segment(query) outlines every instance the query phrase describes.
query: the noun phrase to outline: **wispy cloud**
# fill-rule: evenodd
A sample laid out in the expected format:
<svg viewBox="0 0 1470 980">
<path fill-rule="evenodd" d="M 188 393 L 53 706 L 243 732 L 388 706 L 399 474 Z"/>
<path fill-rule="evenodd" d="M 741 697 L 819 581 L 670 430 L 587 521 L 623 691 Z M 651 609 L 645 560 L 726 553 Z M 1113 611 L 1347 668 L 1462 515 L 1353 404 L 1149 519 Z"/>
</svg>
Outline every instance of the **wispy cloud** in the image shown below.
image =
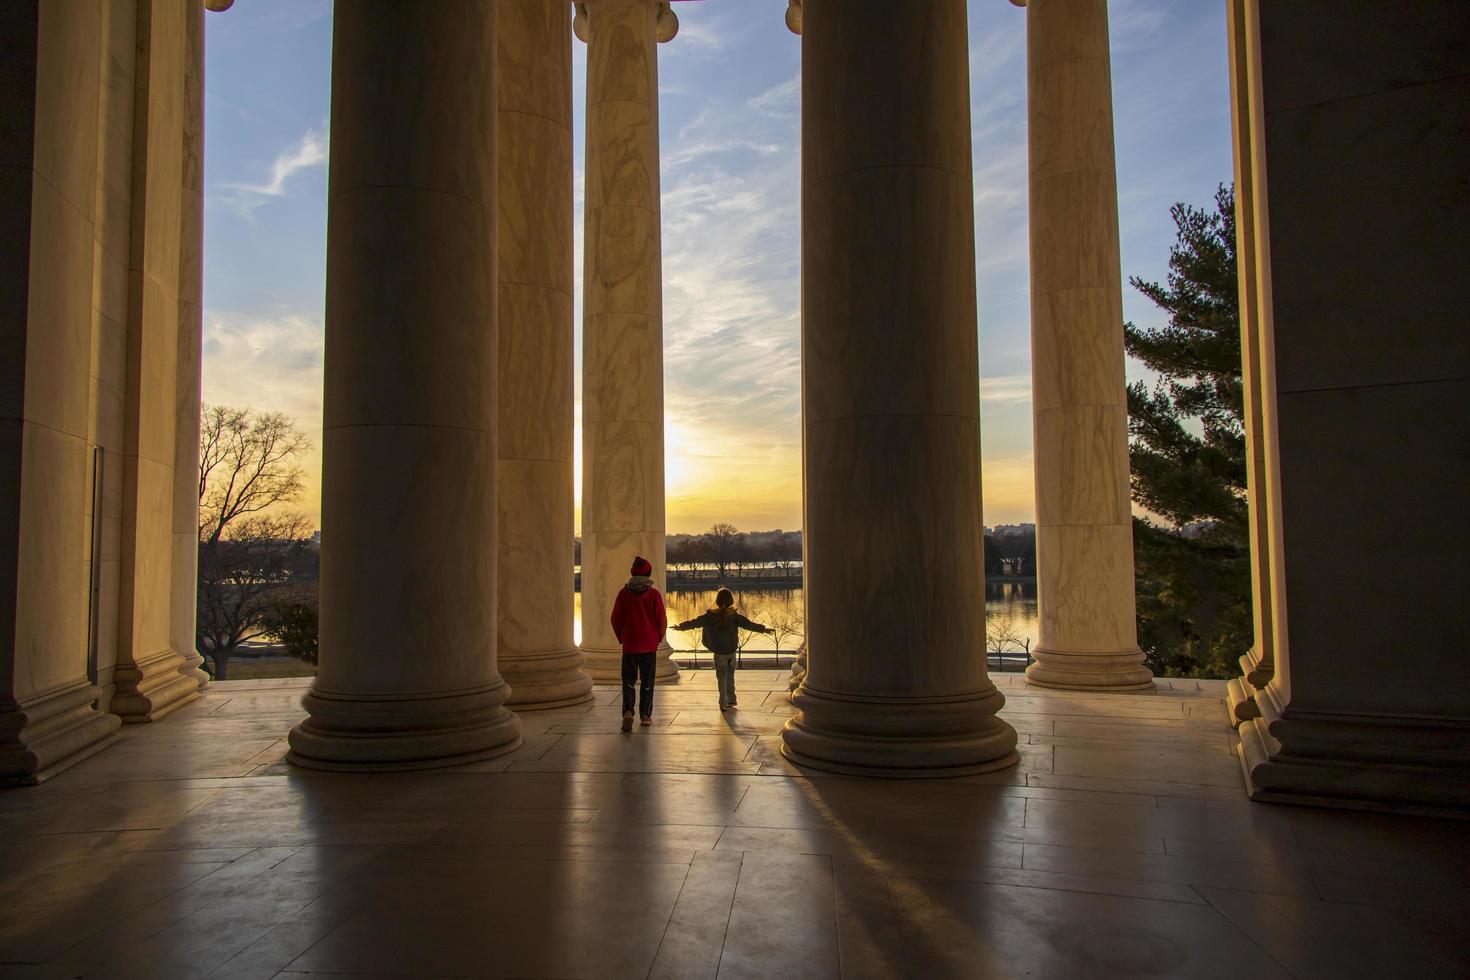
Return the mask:
<svg viewBox="0 0 1470 980">
<path fill-rule="evenodd" d="M 312 446 L 302 464 L 307 476 L 305 491 L 296 506 L 308 514 L 320 513 L 320 488 L 324 333 L 322 321 L 316 316 L 291 312 L 264 314 L 206 311 L 204 317 L 202 398 L 205 403 L 283 412 L 294 420 L 298 429 L 311 440 Z"/>
<path fill-rule="evenodd" d="M 982 378 L 980 395 L 982 403 L 1005 404 L 1030 404 L 1032 397 L 1032 378 L 1028 375 L 1007 375 Z"/>
<path fill-rule="evenodd" d="M 794 526 L 799 522 L 800 488 L 799 255 L 798 87 L 788 81 L 747 99 L 713 98 L 664 146 L 662 206 L 666 401 L 667 505 L 671 530 L 695 530 L 738 513 L 748 523 Z"/>
<path fill-rule="evenodd" d="M 278 155 L 271 166 L 268 178 L 261 182 L 223 183 L 220 188 L 226 193 L 220 196 L 243 216 L 248 217 L 257 208 L 269 201 L 286 195 L 288 181 L 300 172 L 323 165 L 327 161 L 328 147 L 325 126 L 307 130 L 300 139 Z"/>
<path fill-rule="evenodd" d="M 204 400 L 235 405 L 265 406 L 288 413 L 306 425 L 320 426 L 324 337 L 323 323 L 317 317 L 300 313 L 260 314 L 206 312 L 204 328 Z"/>
</svg>

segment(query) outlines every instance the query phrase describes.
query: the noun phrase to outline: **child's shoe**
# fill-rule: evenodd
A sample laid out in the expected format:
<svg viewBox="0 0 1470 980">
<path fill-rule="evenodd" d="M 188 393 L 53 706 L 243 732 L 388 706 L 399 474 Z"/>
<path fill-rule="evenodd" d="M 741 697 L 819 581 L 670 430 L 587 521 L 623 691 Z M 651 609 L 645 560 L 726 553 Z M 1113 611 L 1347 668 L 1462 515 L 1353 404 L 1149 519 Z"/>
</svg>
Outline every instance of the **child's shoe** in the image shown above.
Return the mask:
<svg viewBox="0 0 1470 980">
<path fill-rule="evenodd" d="M 652 721 L 651 716 L 643 716 L 640 720 L 641 726 L 647 727 L 652 725 Z"/>
<path fill-rule="evenodd" d="M 621 729 L 622 732 L 631 732 L 633 725 L 633 716 L 632 712 L 624 712 L 622 720 Z"/>
</svg>

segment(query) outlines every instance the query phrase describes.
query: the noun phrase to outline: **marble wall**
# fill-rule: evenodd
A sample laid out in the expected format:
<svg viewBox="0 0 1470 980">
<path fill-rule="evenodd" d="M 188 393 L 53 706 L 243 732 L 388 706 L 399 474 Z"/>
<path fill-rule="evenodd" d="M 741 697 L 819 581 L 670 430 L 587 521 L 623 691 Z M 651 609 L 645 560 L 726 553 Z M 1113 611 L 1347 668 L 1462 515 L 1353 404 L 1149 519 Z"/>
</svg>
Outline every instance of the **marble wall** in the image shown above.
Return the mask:
<svg viewBox="0 0 1470 980">
<path fill-rule="evenodd" d="M 0 258 L 0 486 L 0 730 L 0 783 L 31 782 L 105 745 L 118 721 L 93 709 L 97 691 L 87 676 L 90 562 L 89 403 L 88 373 L 98 161 L 97 121 L 103 21 L 95 4 L 64 12 L 55 6 L 7 5 L 0 14 L 0 33 L 7 37 L 3 66 L 11 93 L 0 113 L 0 213 L 6 223 L 8 244 Z"/>
<path fill-rule="evenodd" d="M 124 377 L 122 476 L 121 563 L 117 658 L 110 710 L 127 721 L 150 721 L 196 696 L 197 680 L 179 673 L 186 664 L 184 654 L 174 648 L 172 631 L 173 519 L 181 221 L 183 205 L 183 150 L 185 39 L 185 6 L 172 0 L 138 0 L 138 51 L 134 92 L 127 337 Z"/>
<path fill-rule="evenodd" d="M 1470 348 L 1464 325 L 1470 282 L 1460 271 L 1470 265 L 1470 138 L 1462 121 L 1470 95 L 1470 10 L 1453 3 L 1354 4 L 1351 17 L 1327 2 L 1273 3 L 1242 3 L 1258 142 L 1250 157 L 1260 289 L 1265 479 L 1251 494 L 1266 504 L 1271 571 L 1269 614 L 1275 647 L 1275 674 L 1254 697 L 1261 715 L 1241 726 L 1243 761 L 1255 797 L 1401 807 L 1470 808 L 1470 698 L 1470 569 L 1463 558 L 1470 545 L 1462 512 L 1470 487 Z"/>
</svg>

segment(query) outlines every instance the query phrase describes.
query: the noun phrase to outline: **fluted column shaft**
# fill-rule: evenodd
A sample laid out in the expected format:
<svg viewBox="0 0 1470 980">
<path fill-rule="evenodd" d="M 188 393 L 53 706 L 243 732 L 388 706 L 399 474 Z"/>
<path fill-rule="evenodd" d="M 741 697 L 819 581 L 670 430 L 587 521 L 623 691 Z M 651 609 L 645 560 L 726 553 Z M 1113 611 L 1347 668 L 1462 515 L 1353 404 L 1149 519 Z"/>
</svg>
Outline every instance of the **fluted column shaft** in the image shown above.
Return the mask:
<svg viewBox="0 0 1470 980">
<path fill-rule="evenodd" d="M 978 384 L 966 9 L 965 0 L 938 0 L 909 4 L 806 0 L 802 5 L 802 343 L 808 668 L 792 699 L 798 710 L 783 732 L 783 752 L 799 764 L 832 771 L 897 776 L 943 776 L 985 771 L 1015 764 L 1016 733 L 995 715 L 1005 701 L 988 678 L 983 651 L 984 614 Z"/>
<path fill-rule="evenodd" d="M 199 451 L 202 371 L 202 246 L 204 118 L 204 6 L 191 2 L 185 8 L 184 35 L 184 111 L 182 121 L 182 186 L 179 253 L 178 338 L 172 538 L 171 626 L 172 646 L 185 658 L 181 672 L 203 687 L 210 678 L 201 668 L 203 660 L 197 649 Z"/>
<path fill-rule="evenodd" d="M 499 91 L 498 99 L 499 423 L 498 427 L 499 587 L 498 654 L 501 673 L 513 690 L 509 704 L 518 709 L 550 707 L 589 700 L 592 686 L 573 636 L 573 440 L 574 436 L 571 25 L 569 4 L 536 0 L 500 0 L 497 16 Z"/>
<path fill-rule="evenodd" d="M 1092 690 L 1126 690 L 1150 687 L 1152 679 L 1137 645 L 1117 207 L 1106 0 L 1029 0 L 1027 9 L 1033 396 L 1040 632 L 1027 682 L 1044 687 Z"/>
<path fill-rule="evenodd" d="M 578 9 L 578 33 L 588 44 L 586 136 L 583 375 L 582 646 L 589 674 L 601 683 L 619 680 L 621 649 L 608 621 L 612 604 L 637 554 L 653 563 L 655 585 L 665 585 L 665 528 L 658 92 L 656 44 L 671 13 L 655 0 L 590 0 Z M 676 680 L 679 674 L 665 643 L 658 658 L 657 677 L 662 681 Z"/>
<path fill-rule="evenodd" d="M 182 216 L 185 197 L 184 122 L 189 113 L 185 100 L 187 4 L 158 0 L 141 0 L 137 5 L 137 24 L 128 269 L 129 278 L 123 421 L 121 561 L 117 656 L 110 710 L 131 724 L 154 721 L 194 699 L 198 691 L 192 637 L 187 648 L 177 649 L 171 610 L 174 596 L 174 508 L 178 370 Z"/>
<path fill-rule="evenodd" d="M 518 719 L 503 706 L 509 692 L 496 667 L 496 501 L 497 324 L 496 268 L 496 5 L 438 0 L 360 0 L 338 6 L 334 23 L 329 191 L 319 672 L 304 704 L 311 715 L 290 733 L 292 762 L 327 769 L 422 768 L 455 764 L 506 752 L 520 744 Z"/>
</svg>

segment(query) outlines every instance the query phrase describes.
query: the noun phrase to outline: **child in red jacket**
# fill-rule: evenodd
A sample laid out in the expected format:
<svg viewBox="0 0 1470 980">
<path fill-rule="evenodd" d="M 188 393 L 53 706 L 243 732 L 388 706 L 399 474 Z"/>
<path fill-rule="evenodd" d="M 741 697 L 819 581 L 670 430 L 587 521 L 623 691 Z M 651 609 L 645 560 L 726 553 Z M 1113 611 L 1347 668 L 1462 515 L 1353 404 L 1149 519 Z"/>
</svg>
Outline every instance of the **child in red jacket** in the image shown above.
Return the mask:
<svg viewBox="0 0 1470 980">
<path fill-rule="evenodd" d="M 632 730 L 635 682 L 639 683 L 638 707 L 642 726 L 652 725 L 652 717 L 656 652 L 666 633 L 667 623 L 665 608 L 661 595 L 652 582 L 652 565 L 639 555 L 632 563 L 630 579 L 617 595 L 610 618 L 613 630 L 622 645 L 621 673 L 623 697 L 622 732 L 628 732 Z"/>
</svg>

